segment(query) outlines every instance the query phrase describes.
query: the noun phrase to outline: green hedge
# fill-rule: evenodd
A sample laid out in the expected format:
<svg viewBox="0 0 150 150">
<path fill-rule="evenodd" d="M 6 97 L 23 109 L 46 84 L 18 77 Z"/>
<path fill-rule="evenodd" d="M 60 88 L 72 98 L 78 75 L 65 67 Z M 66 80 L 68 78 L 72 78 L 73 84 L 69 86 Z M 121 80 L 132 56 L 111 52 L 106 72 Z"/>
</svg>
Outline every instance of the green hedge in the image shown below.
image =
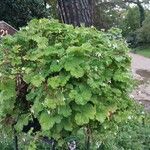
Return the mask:
<svg viewBox="0 0 150 150">
<path fill-rule="evenodd" d="M 36 133 L 35 140 L 37 137 L 46 136 L 56 140 L 60 148 L 66 146 L 66 140 L 76 137 L 80 140 L 84 136 L 87 147 L 93 143 L 94 143 L 93 136 L 95 134 L 100 134 L 100 130 L 109 130 L 115 126 L 115 122 L 120 122 L 128 118 L 128 116 L 132 114 L 133 103 L 129 97 L 129 93 L 132 86 L 132 81 L 130 73 L 130 59 L 128 55 L 128 49 L 126 44 L 120 37 L 120 33 L 118 29 L 113 29 L 107 33 L 98 31 L 94 28 L 76 27 L 59 23 L 54 20 L 40 19 L 42 20 L 34 20 L 29 23 L 27 27 L 22 28 L 14 37 L 8 36 L 3 39 L 0 48 L 0 120 L 2 120 L 2 128 L 6 128 L 14 125 L 18 133 L 22 132 L 24 126 L 31 122 L 37 117 L 42 129 Z M 30 129 L 29 133 L 33 136 L 32 132 L 35 129 Z M 92 148 L 96 147 L 96 142 Z"/>
</svg>

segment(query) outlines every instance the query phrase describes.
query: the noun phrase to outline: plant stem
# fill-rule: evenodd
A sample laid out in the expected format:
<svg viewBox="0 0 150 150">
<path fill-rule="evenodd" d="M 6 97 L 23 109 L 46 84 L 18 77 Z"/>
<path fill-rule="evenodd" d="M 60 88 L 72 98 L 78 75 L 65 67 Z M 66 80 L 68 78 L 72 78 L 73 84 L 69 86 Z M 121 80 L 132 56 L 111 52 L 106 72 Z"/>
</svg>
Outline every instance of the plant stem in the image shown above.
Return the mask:
<svg viewBox="0 0 150 150">
<path fill-rule="evenodd" d="M 19 150 L 18 145 L 18 138 L 16 132 L 16 131 L 13 126 L 14 138 L 14 148 L 15 150 Z"/>
</svg>

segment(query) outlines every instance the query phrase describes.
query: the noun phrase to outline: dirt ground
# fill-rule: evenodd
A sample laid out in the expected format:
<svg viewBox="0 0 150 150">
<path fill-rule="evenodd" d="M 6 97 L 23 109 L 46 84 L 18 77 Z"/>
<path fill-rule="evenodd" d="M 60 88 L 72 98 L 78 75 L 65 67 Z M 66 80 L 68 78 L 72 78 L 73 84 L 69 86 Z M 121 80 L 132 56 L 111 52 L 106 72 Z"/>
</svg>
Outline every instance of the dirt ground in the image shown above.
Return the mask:
<svg viewBox="0 0 150 150">
<path fill-rule="evenodd" d="M 135 79 L 139 80 L 139 84 L 138 85 L 135 89 L 132 94 L 133 98 L 139 102 L 140 103 L 144 105 L 146 110 L 150 111 L 150 59 L 136 54 L 130 53 L 130 55 L 132 59 L 132 64 L 131 64 L 133 75 Z"/>
</svg>

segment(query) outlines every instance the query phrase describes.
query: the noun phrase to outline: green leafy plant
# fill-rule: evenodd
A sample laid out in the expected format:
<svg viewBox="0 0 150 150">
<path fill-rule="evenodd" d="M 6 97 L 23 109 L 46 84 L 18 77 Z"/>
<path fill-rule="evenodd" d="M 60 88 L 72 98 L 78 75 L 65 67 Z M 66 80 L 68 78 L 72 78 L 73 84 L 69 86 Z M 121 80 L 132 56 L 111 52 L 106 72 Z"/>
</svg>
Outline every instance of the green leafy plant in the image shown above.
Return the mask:
<svg viewBox="0 0 150 150">
<path fill-rule="evenodd" d="M 0 118 L 2 127 L 6 128 L 12 126 L 14 126 L 18 133 L 22 132 L 25 126 L 26 126 L 36 118 L 41 127 L 35 134 L 34 127 L 30 128 L 29 131 L 33 137 L 36 135 L 36 137 L 48 137 L 57 141 L 57 147 L 62 148 L 66 147 L 68 139 L 75 137 L 80 141 L 80 137 L 84 137 L 87 150 L 94 141 L 92 140 L 93 134 L 101 134 L 100 130 L 108 130 L 114 126 L 114 122 L 120 122 L 128 118 L 128 116 L 132 113 L 133 103 L 129 97 L 129 93 L 132 86 L 132 81 L 130 73 L 130 59 L 128 55 L 128 48 L 122 39 L 118 36 L 119 32 L 114 29 L 108 33 L 101 32 L 92 27 L 91 28 L 79 27 L 74 28 L 74 26 L 62 24 L 57 21 L 44 19 L 38 20 L 35 19 L 30 22 L 27 27 L 22 28 L 17 34 L 12 37 L 8 36 L 3 39 L 0 48 Z M 96 142 L 92 147 L 93 150 L 96 146 Z"/>
<path fill-rule="evenodd" d="M 117 129 L 113 132 L 110 131 L 109 133 L 101 135 L 101 144 L 100 149 L 105 150 L 109 150 L 113 149 L 118 150 L 130 150 L 128 149 L 137 150 L 149 150 L 150 146 L 149 144 L 150 140 L 150 114 L 148 113 L 146 113 L 146 115 L 144 111 L 136 111 L 134 116 L 129 116 L 131 117 L 127 120 L 129 121 L 122 122 L 119 124 L 118 125 L 118 129 Z"/>
</svg>

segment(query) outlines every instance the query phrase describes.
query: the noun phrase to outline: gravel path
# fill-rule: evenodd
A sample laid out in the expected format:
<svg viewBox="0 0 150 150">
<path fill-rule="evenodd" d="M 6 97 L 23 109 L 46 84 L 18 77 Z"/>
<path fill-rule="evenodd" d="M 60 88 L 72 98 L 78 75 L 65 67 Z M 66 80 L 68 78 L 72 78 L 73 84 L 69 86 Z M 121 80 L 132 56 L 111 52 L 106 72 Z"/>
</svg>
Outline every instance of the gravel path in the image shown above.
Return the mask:
<svg viewBox="0 0 150 150">
<path fill-rule="evenodd" d="M 130 55 L 132 59 L 132 63 L 131 65 L 133 74 L 135 79 L 139 80 L 139 84 L 133 92 L 132 94 L 134 98 L 134 99 L 143 104 L 148 111 L 150 111 L 150 59 L 136 54 L 130 53 Z"/>
<path fill-rule="evenodd" d="M 136 54 L 130 53 L 130 55 L 132 58 L 132 67 L 134 71 L 138 69 L 146 70 L 150 71 L 150 59 L 143 56 L 141 56 Z"/>
</svg>

